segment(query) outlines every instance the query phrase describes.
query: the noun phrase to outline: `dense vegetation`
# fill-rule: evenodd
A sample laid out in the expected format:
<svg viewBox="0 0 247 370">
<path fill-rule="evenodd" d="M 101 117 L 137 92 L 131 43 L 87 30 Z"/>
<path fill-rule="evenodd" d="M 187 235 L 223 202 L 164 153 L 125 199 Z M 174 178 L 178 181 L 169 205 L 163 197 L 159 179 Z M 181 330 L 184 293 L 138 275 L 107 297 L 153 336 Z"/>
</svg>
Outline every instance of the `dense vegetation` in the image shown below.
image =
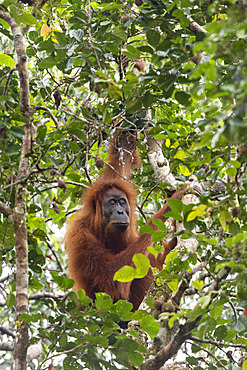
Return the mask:
<svg viewBox="0 0 247 370">
<path fill-rule="evenodd" d="M 0 103 L 0 249 L 0 331 L 1 369 L 9 368 L 14 360 L 15 369 L 35 368 L 82 369 L 151 368 L 149 355 L 153 354 L 152 369 L 158 369 L 164 364 L 178 368 L 201 369 L 247 369 L 247 174 L 246 170 L 247 148 L 247 67 L 246 54 L 247 6 L 245 1 L 198 0 L 139 0 L 59 1 L 3 0 L 0 6 Z M 180 248 L 169 255 L 162 272 L 157 274 L 156 285 L 146 301 L 146 309 L 131 313 L 131 303 L 120 301 L 114 304 L 109 297 L 99 292 L 93 306 L 83 292 L 79 291 L 79 300 L 85 311 L 79 312 L 76 294 L 71 292 L 73 282 L 67 278 L 67 258 L 62 238 L 66 221 L 78 207 L 81 193 L 102 171 L 100 159 L 107 160 L 107 142 L 111 138 L 117 117 L 121 128 L 137 129 L 138 145 L 143 165 L 132 175 L 139 193 L 138 216 L 140 227 L 150 215 L 150 210 L 159 208 L 165 198 L 168 185 L 159 183 L 147 158 L 147 137 L 163 141 L 162 149 L 174 178 L 185 183 L 193 174 L 202 186 L 200 203 L 184 205 L 179 201 L 172 205 L 172 217 L 184 223 L 183 239 L 194 237 L 198 248 Z M 158 321 L 153 318 L 154 298 L 168 299 L 172 293 L 177 307 L 162 314 Z M 121 60 L 124 56 L 133 61 L 141 57 L 146 61 L 146 70 L 138 75 L 132 72 L 134 61 L 123 71 Z M 160 230 L 152 235 L 158 250 L 160 241 L 168 231 L 159 224 Z M 134 319 L 129 330 L 120 333 L 117 321 Z M 163 328 L 157 338 L 161 320 Z"/>
</svg>

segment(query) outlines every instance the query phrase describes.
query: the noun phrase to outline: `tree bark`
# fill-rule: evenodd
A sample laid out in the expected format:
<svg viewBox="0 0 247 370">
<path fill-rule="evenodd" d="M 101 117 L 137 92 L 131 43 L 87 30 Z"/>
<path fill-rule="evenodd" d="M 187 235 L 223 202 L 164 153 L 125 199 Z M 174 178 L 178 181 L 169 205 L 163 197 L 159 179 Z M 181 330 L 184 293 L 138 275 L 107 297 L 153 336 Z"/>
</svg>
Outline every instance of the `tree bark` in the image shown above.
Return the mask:
<svg viewBox="0 0 247 370">
<path fill-rule="evenodd" d="M 8 13 L 0 11 L 0 18 L 4 19 L 10 26 L 13 34 L 15 49 L 17 56 L 17 69 L 20 81 L 20 111 L 26 120 L 23 126 L 25 132 L 20 159 L 18 173 L 17 177 L 19 182 L 16 191 L 15 205 L 13 211 L 13 224 L 15 235 L 16 265 L 16 306 L 17 332 L 14 353 L 14 369 L 19 370 L 26 369 L 26 357 L 29 337 L 28 330 L 28 324 L 19 318 L 22 313 L 28 314 L 29 310 L 28 303 L 28 243 L 26 219 L 26 196 L 27 186 L 26 179 L 29 173 L 30 160 L 28 156 L 31 151 L 31 135 L 32 113 L 30 107 L 30 103 L 29 84 L 27 62 L 27 56 L 21 29 L 14 20 Z"/>
</svg>

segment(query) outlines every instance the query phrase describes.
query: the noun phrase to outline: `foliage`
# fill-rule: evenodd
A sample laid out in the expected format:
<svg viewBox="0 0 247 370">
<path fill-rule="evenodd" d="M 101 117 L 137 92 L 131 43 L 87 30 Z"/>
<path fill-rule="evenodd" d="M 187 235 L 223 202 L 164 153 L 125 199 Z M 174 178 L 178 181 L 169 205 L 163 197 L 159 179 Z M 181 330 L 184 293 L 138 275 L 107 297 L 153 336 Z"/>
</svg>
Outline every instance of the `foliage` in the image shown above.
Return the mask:
<svg viewBox="0 0 247 370">
<path fill-rule="evenodd" d="M 148 312 L 140 310 L 133 314 L 129 303 L 121 301 L 115 303 L 105 294 L 99 293 L 94 304 L 80 291 L 78 303 L 84 307 L 84 312 L 79 311 L 76 294 L 70 292 L 73 282 L 66 278 L 67 258 L 62 241 L 65 222 L 78 207 L 81 191 L 102 172 L 96 165 L 96 158 L 108 159 L 104 143 L 111 138 L 116 119 L 120 117 L 120 128 L 135 128 L 138 132 L 138 144 L 144 167 L 135 171 L 132 179 L 138 186 L 141 211 L 138 215 L 141 232 L 153 232 L 152 239 L 156 243 L 152 253 L 160 251 L 160 241 L 169 231 L 157 221 L 158 232 L 145 228 L 143 216 L 149 216 L 150 209 L 159 207 L 165 199 L 165 185 L 158 184 L 147 158 L 145 142 L 148 135 L 164 141 L 163 150 L 175 177 L 181 181 L 186 181 L 192 173 L 202 183 L 203 191 L 198 204 L 185 205 L 179 201 L 170 201 L 170 216 L 184 223 L 183 239 L 194 237 L 199 242 L 196 250 L 180 250 L 169 253 L 163 270 L 156 274 L 156 288 L 161 291 L 165 283 L 175 296 L 187 284 L 186 288 L 175 312 L 161 314 L 168 318 L 171 329 L 177 319 L 186 330 L 189 319 L 195 324 L 182 347 L 184 363 L 194 369 L 207 368 L 237 369 L 238 364 L 247 366 L 244 356 L 247 344 L 247 231 L 247 177 L 246 170 L 247 148 L 246 100 L 247 80 L 246 57 L 247 47 L 246 32 L 247 28 L 246 5 L 241 1 L 176 0 L 172 1 L 148 0 L 137 6 L 138 1 L 103 0 L 96 2 L 74 0 L 49 2 L 32 2 L 25 5 L 15 0 L 4 0 L 0 7 L 1 48 L 0 53 L 0 174 L 1 178 L 0 199 L 1 280 L 0 327 L 11 331 L 0 329 L 2 336 L 0 349 L 9 348 L 0 359 L 1 368 L 8 368 L 11 363 L 14 337 L 22 320 L 29 324 L 30 346 L 42 340 L 43 351 L 39 358 L 29 362 L 28 367 L 44 369 L 51 364 L 63 369 L 72 368 L 106 369 L 140 367 L 148 349 L 160 326 Z M 4 211 L 3 204 L 14 210 L 16 203 L 17 183 L 27 187 L 25 195 L 29 256 L 29 313 L 23 313 L 15 323 L 16 265 L 15 232 L 11 216 Z M 21 89 L 13 33 L 5 17 L 8 13 L 25 31 L 25 42 L 28 59 L 30 109 L 25 116 L 21 103 Z M 31 150 L 27 157 L 30 163 L 27 176 L 21 177 L 20 160 L 29 116 L 33 124 Z M 120 59 L 123 54 L 132 60 L 142 57 L 147 63 L 146 72 L 137 75 L 132 72 L 133 63 L 128 66 L 125 74 L 119 69 Z M 133 276 L 142 276 L 147 272 L 146 260 L 135 256 L 137 270 L 126 271 Z M 132 327 L 122 332 L 116 322 L 138 320 L 142 330 Z M 153 310 L 155 294 L 146 302 Z M 207 32 L 192 28 L 193 21 Z M 190 276 L 200 263 L 203 267 Z M 150 110 L 150 121 L 146 117 L 146 110 Z M 152 127 L 148 134 L 145 128 L 147 124 Z M 222 278 L 220 273 L 224 268 L 226 273 Z"/>
</svg>

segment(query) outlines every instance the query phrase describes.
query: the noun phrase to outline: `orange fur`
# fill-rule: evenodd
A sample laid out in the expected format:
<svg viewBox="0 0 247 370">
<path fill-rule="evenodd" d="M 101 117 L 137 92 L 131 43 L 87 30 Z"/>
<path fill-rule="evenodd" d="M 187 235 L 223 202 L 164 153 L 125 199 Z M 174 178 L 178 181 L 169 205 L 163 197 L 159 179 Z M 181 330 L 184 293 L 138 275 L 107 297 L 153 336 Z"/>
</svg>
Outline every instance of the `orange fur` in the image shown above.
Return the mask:
<svg viewBox="0 0 247 370">
<path fill-rule="evenodd" d="M 114 145 L 109 148 L 109 162 L 111 166 L 115 168 L 115 172 L 111 167 L 107 167 L 100 178 L 86 190 L 82 197 L 83 206 L 68 223 L 65 241 L 69 257 L 69 275 L 75 282 L 74 290 L 84 289 L 89 297 L 94 298 L 96 292 L 105 292 L 109 294 L 115 302 L 121 298 L 130 301 L 133 305 L 134 311 L 138 308 L 146 293 L 153 281 L 151 269 L 145 278 L 141 279 L 136 279 L 131 282 L 124 283 L 113 280 L 115 272 L 125 265 L 134 266 L 132 260 L 134 254 L 138 253 L 142 253 L 148 256 L 152 265 L 161 269 L 166 256 L 176 245 L 176 238 L 172 239 L 170 243 L 166 244 L 164 251 L 156 259 L 147 251 L 147 247 L 152 245 L 150 234 L 146 234 L 138 235 L 136 228 L 135 212 L 136 200 L 136 193 L 133 185 L 122 177 L 125 172 L 129 176 L 132 167 L 139 163 L 139 157 L 132 143 L 130 148 L 126 147 L 125 160 L 124 169 L 120 160 L 115 138 Z M 102 221 L 102 201 L 104 193 L 111 188 L 115 188 L 124 192 L 128 200 L 130 209 L 130 224 L 127 230 L 121 233 L 109 235 L 105 232 Z M 166 202 L 164 205 L 153 217 L 166 221 L 165 214 L 171 210 Z M 186 188 L 177 190 L 171 198 L 181 199 L 183 195 L 187 192 Z M 157 229 L 150 218 L 148 224 Z"/>
</svg>

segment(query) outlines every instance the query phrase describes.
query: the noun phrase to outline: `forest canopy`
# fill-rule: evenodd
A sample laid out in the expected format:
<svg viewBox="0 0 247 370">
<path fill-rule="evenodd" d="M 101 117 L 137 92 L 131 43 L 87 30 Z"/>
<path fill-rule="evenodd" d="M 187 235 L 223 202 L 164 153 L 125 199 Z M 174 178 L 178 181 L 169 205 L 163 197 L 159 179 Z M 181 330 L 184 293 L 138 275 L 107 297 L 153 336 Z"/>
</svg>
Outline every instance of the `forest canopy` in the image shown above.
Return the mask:
<svg viewBox="0 0 247 370">
<path fill-rule="evenodd" d="M 247 170 L 247 94 L 247 4 L 245 0 L 180 0 L 90 1 L 2 0 L 0 7 L 0 178 L 0 369 L 179 369 L 247 369 Z M 132 180 L 138 193 L 137 216 L 140 233 L 152 233 L 154 256 L 162 249 L 161 240 L 169 236 L 171 229 L 157 220 L 158 231 L 147 229 L 145 221 L 161 207 L 171 190 L 185 183 L 197 184 L 201 190 L 200 197 L 191 198 L 189 202 L 167 199 L 171 208 L 169 216 L 181 226 L 177 234 L 179 241 L 177 248 L 168 255 L 161 273 L 154 269 L 155 281 L 141 309 L 133 313 L 131 303 L 121 300 L 114 303 L 108 295 L 98 292 L 94 303 L 81 289 L 77 295 L 71 291 L 74 282 L 68 278 L 68 259 L 63 241 L 65 224 L 80 206 L 81 193 L 102 173 L 102 168 L 107 161 L 107 149 L 117 126 L 119 130 L 135 132 L 142 165 L 133 172 Z M 128 281 L 133 277 L 129 271 L 121 269 L 117 279 Z M 136 255 L 135 262 L 137 272 L 143 272 L 143 257 Z M 122 331 L 117 324 L 122 320 L 130 322 L 128 329 Z M 158 160 L 152 162 L 152 153 L 157 153 Z"/>
</svg>

